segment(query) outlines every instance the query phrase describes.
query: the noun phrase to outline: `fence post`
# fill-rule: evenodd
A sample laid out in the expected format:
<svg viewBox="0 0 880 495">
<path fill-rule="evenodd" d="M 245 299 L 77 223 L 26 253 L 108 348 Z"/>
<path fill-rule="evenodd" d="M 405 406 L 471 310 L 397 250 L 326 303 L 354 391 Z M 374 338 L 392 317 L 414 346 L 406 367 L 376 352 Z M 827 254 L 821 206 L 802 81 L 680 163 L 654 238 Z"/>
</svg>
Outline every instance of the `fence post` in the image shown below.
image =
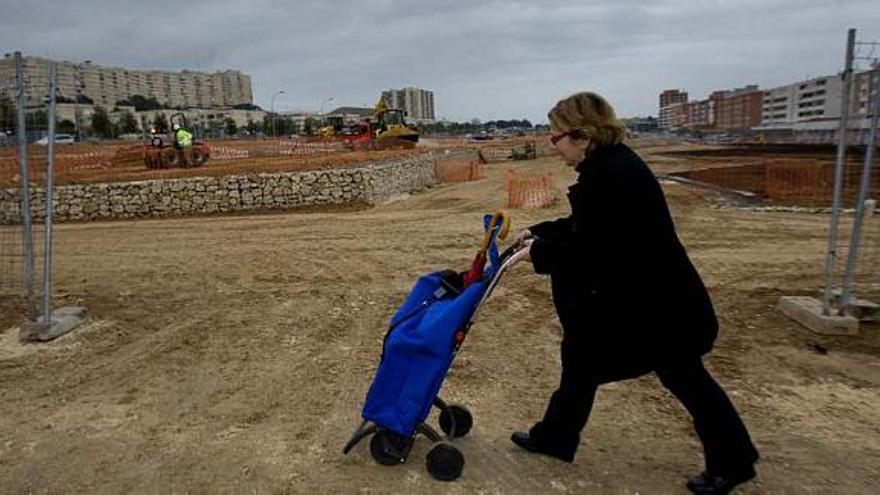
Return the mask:
<svg viewBox="0 0 880 495">
<path fill-rule="evenodd" d="M 45 195 L 45 223 L 44 266 L 44 293 L 43 324 L 51 325 L 52 301 L 52 243 L 53 221 L 53 196 L 55 157 L 55 134 L 57 65 L 53 60 L 49 66 L 49 109 L 47 117 L 48 121 L 48 150 Z"/>
<path fill-rule="evenodd" d="M 23 240 L 25 255 L 24 265 L 25 287 L 25 293 L 27 308 L 27 317 L 30 322 L 35 322 L 37 318 L 37 311 L 34 299 L 34 260 L 30 202 L 30 195 L 28 174 L 26 110 L 27 98 L 25 85 L 23 64 L 21 52 L 16 51 L 14 56 L 17 98 L 17 129 L 19 148 L 19 155 L 22 197 L 21 209 Z"/>
<path fill-rule="evenodd" d="M 875 144 L 875 134 L 880 118 L 880 92 L 875 88 L 872 106 L 872 116 L 870 129 L 859 190 L 856 202 L 856 208 L 853 228 L 851 234 L 850 246 L 848 254 L 840 303 L 838 314 L 843 315 L 850 298 L 851 288 L 855 274 L 862 227 L 864 216 L 864 206 L 868 195 L 871 178 L 871 169 L 873 165 L 873 159 Z"/>
<path fill-rule="evenodd" d="M 829 241 L 826 262 L 826 269 L 824 290 L 822 304 L 822 314 L 826 316 L 830 315 L 833 279 L 837 255 L 837 248 L 841 187 L 846 145 L 846 135 L 849 113 L 849 105 L 852 77 L 852 70 L 856 32 L 856 29 L 848 29 L 847 42 L 841 99 L 841 111 L 835 172 L 831 219 L 829 231 Z"/>
</svg>

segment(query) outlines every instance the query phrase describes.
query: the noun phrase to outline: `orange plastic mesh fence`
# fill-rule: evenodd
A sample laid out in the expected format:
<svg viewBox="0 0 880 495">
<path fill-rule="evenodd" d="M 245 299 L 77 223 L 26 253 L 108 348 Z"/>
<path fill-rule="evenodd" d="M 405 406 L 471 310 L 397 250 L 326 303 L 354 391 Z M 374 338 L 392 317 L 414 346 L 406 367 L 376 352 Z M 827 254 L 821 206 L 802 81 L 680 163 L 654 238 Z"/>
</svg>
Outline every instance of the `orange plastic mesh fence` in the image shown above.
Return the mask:
<svg viewBox="0 0 880 495">
<path fill-rule="evenodd" d="M 84 170 L 106 169 L 112 166 L 117 154 L 116 149 L 103 146 L 94 146 L 85 145 L 67 148 L 61 147 L 56 148 L 55 161 L 56 174 L 60 177 L 69 172 Z M 20 172 L 18 152 L 17 148 L 8 148 L 0 157 L 0 183 L 17 183 Z M 28 171 L 29 177 L 32 181 L 44 179 L 47 168 L 47 148 L 40 146 L 28 146 Z"/>
<path fill-rule="evenodd" d="M 682 174 L 692 179 L 726 188 L 753 192 L 770 201 L 787 204 L 804 205 L 830 204 L 833 192 L 834 174 L 834 164 L 821 161 L 803 161 L 794 162 L 784 159 L 779 159 L 733 167 L 710 168 L 688 172 Z M 861 179 L 862 165 L 859 160 L 847 160 L 843 171 L 842 198 L 844 206 L 853 207 Z M 880 177 L 875 172 L 869 185 L 870 197 L 876 197 L 880 192 Z"/>
<path fill-rule="evenodd" d="M 462 182 L 466 182 L 478 180 L 484 178 L 484 169 L 482 164 L 478 162 L 452 159 L 454 160 L 439 160 L 435 161 L 435 176 L 437 181 L 443 183 Z"/>
<path fill-rule="evenodd" d="M 301 156 L 333 152 L 346 151 L 342 143 L 333 141 L 313 140 L 273 140 L 269 141 L 255 141 L 251 142 L 243 141 L 218 141 L 209 143 L 211 150 L 211 161 L 223 161 L 254 158 L 285 156 Z"/>
<path fill-rule="evenodd" d="M 556 200 L 556 192 L 553 186 L 552 178 L 549 173 L 533 174 L 527 174 L 509 169 L 507 177 L 508 208 L 541 208 L 548 207 L 554 204 Z"/>
</svg>

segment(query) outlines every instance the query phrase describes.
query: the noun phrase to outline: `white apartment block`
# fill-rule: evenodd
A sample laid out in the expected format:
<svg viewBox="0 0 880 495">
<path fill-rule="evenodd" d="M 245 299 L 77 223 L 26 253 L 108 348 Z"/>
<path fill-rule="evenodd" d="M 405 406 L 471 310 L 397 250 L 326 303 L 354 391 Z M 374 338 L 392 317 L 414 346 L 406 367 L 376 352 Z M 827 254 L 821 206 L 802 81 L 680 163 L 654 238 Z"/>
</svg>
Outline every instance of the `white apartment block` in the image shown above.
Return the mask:
<svg viewBox="0 0 880 495">
<path fill-rule="evenodd" d="M 202 109 L 190 109 L 181 112 L 184 116 L 190 129 L 192 129 L 196 126 L 204 127 L 212 125 L 214 123 L 225 126 L 226 119 L 231 119 L 235 122 L 237 127 L 244 128 L 251 122 L 261 125 L 266 115 L 266 111 L 258 110 L 224 109 L 220 110 Z M 149 130 L 157 114 L 163 114 L 167 120 L 178 111 L 172 110 L 150 110 L 148 111 L 134 112 L 137 121 L 145 123 Z"/>
<path fill-rule="evenodd" d="M 851 117 L 866 121 L 871 115 L 871 102 L 877 92 L 880 92 L 880 65 L 872 70 L 864 71 L 856 74 L 854 78 L 854 84 L 853 91 L 851 95 L 852 104 L 850 112 Z"/>
<path fill-rule="evenodd" d="M 80 96 L 88 97 L 97 105 L 112 108 L 118 101 L 125 100 L 134 95 L 154 98 L 161 104 L 168 107 L 228 108 L 240 104 L 253 104 L 253 96 L 250 76 L 234 69 L 210 73 L 193 71 L 130 70 L 122 68 L 101 66 L 88 61 L 77 63 L 62 61 L 57 66 L 59 96 L 74 99 Z M 38 57 L 24 56 L 23 63 L 27 87 L 27 106 L 40 106 L 48 92 L 48 60 Z M 13 55 L 7 53 L 0 60 L 0 95 L 13 96 L 15 91 L 15 72 Z"/>
<path fill-rule="evenodd" d="M 404 110 L 407 114 L 408 119 L 418 122 L 431 122 L 435 121 L 434 103 L 434 96 L 432 91 L 411 87 L 407 87 L 399 90 L 393 89 L 382 92 L 382 96 L 389 108 Z"/>
<path fill-rule="evenodd" d="M 839 128 L 841 113 L 841 96 L 843 84 L 841 75 L 830 75 L 807 80 L 766 90 L 763 93 L 761 126 L 755 130 L 790 129 L 800 131 L 832 131 Z M 880 89 L 880 69 L 854 73 L 851 97 L 849 128 L 867 128 L 867 120 L 870 116 L 870 100 L 873 94 Z"/>
</svg>

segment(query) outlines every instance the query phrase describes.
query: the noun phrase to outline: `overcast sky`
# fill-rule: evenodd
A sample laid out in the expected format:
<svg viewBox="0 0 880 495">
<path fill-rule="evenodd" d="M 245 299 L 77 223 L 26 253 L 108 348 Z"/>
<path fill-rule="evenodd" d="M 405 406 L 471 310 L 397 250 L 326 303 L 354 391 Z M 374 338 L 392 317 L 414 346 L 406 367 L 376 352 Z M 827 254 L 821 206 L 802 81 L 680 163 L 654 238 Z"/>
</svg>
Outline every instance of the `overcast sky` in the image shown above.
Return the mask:
<svg viewBox="0 0 880 495">
<path fill-rule="evenodd" d="M 454 120 L 527 118 L 536 123 L 546 121 L 546 112 L 560 97 L 589 88 L 607 96 L 621 116 L 656 114 L 658 93 L 664 88 L 684 88 L 695 98 L 705 98 L 710 91 L 755 83 L 765 88 L 842 70 L 847 27 L 857 28 L 860 42 L 880 39 L 880 0 L 722 0 L 580 1 L 534 0 L 529 2 L 464 0 L 182 1 L 94 1 L 0 0 L 0 50 L 75 61 L 92 60 L 97 64 L 151 69 L 242 70 L 252 76 L 255 102 L 268 110 L 273 92 L 285 90 L 275 101 L 276 110 L 317 110 L 324 100 L 325 111 L 339 105 L 373 105 L 383 89 L 411 86 L 434 90 L 436 117 Z"/>
</svg>

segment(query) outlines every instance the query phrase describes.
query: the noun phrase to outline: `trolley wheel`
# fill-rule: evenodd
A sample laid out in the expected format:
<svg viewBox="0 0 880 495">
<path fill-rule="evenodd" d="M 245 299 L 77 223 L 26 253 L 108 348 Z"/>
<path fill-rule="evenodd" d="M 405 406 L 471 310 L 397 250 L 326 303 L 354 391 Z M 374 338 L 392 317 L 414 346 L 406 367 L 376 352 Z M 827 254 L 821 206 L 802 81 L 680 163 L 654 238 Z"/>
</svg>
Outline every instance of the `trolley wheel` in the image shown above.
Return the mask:
<svg viewBox="0 0 880 495">
<path fill-rule="evenodd" d="M 394 439 L 384 432 L 380 431 L 373 435 L 370 441 L 370 452 L 374 460 L 380 464 L 390 466 L 397 465 L 404 461 L 401 456 L 393 452 L 389 452 L 388 447 L 397 451 L 397 445 L 394 445 Z"/>
<path fill-rule="evenodd" d="M 454 438 L 464 437 L 471 429 L 473 425 L 473 417 L 469 410 L 463 406 L 453 404 L 441 410 L 439 417 L 439 425 L 443 432 Z M 451 435 L 453 423 L 454 418 L 455 428 L 454 435 Z"/>
<path fill-rule="evenodd" d="M 426 467 L 430 475 L 434 478 L 441 481 L 452 481 L 460 477 L 464 466 L 465 460 L 463 454 L 456 446 L 449 442 L 443 441 L 436 443 L 427 454 L 426 459 Z"/>
</svg>

